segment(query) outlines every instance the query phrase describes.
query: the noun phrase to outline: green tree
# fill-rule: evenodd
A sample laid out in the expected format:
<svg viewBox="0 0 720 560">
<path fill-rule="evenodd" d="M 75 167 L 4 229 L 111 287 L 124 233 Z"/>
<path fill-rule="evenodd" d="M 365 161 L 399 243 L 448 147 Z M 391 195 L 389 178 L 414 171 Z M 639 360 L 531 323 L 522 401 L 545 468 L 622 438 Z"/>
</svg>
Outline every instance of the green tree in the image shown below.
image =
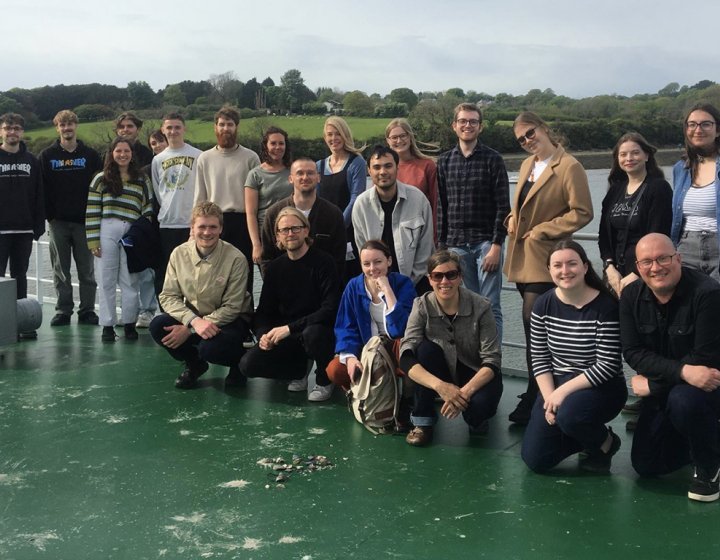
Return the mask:
<svg viewBox="0 0 720 560">
<path fill-rule="evenodd" d="M 671 82 L 662 88 L 658 91 L 658 95 L 664 97 L 672 97 L 677 95 L 679 91 L 680 87 L 679 83 L 675 82 Z"/>
<path fill-rule="evenodd" d="M 188 104 L 187 99 L 179 84 L 173 84 L 166 87 L 163 93 L 163 100 L 165 104 L 170 105 L 180 106 L 184 107 Z"/>
<path fill-rule="evenodd" d="M 127 91 L 128 99 L 133 109 L 145 109 L 157 106 L 159 101 L 157 94 L 152 89 L 146 81 L 130 81 L 127 86 Z"/>
<path fill-rule="evenodd" d="M 409 110 L 412 110 L 417 104 L 419 100 L 417 95 L 409 88 L 397 88 L 392 90 L 388 96 L 388 101 L 398 103 L 402 103 L 406 104 Z"/>
<path fill-rule="evenodd" d="M 306 86 L 299 70 L 292 69 L 285 72 L 281 78 L 281 85 L 287 105 L 287 110 L 294 113 L 299 112 L 303 103 L 317 100 L 315 94 Z"/>
<path fill-rule="evenodd" d="M 263 90 L 263 86 L 259 83 L 255 77 L 245 82 L 242 92 L 238 101 L 238 105 L 241 107 L 256 109 L 257 96 L 258 92 Z"/>
<path fill-rule="evenodd" d="M 408 105 L 406 103 L 388 102 L 387 103 L 376 106 L 374 110 L 374 116 L 377 118 L 390 118 L 407 117 L 409 113 Z"/>
<path fill-rule="evenodd" d="M 244 84 L 238 79 L 235 72 L 230 71 L 220 74 L 214 74 L 210 76 L 209 81 L 212 87 L 214 99 L 221 103 L 238 104 L 239 100 L 242 96 Z"/>
<path fill-rule="evenodd" d="M 373 116 L 374 108 L 374 103 L 364 92 L 357 90 L 345 94 L 343 101 L 344 111 L 351 116 L 365 117 L 369 117 Z"/>
<path fill-rule="evenodd" d="M 455 87 L 456 88 L 449 88 L 449 89 L 445 91 L 445 95 L 448 95 L 453 96 L 460 99 L 461 101 L 465 99 L 465 94 L 463 90 L 463 89 Z"/>
<path fill-rule="evenodd" d="M 0 94 L 0 115 L 8 112 L 21 113 L 23 112 L 23 108 L 21 104 L 16 100 L 10 97 Z"/>
</svg>

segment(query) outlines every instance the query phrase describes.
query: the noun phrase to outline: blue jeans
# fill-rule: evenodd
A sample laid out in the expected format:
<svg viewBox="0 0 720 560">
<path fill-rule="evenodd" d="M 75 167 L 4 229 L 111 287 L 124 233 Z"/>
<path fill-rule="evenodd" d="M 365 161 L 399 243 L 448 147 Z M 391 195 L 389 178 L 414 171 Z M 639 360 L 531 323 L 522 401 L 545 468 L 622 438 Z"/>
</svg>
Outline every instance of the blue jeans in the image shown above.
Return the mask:
<svg viewBox="0 0 720 560">
<path fill-rule="evenodd" d="M 543 407 L 544 401 L 542 394 L 538 394 L 530 419 L 523 438 L 521 454 L 522 458 L 529 468 L 536 472 L 546 472 L 566 458 L 585 449 L 591 451 L 599 449 L 608 436 L 608 430 L 605 425 L 619 414 L 627 399 L 627 388 L 623 378 L 617 378 L 598 386 L 576 391 L 567 396 L 560 407 L 556 416 L 556 423 L 552 425 L 547 424 Z M 565 376 L 556 386 L 570 380 L 572 376 Z"/>
<path fill-rule="evenodd" d="M 155 277 L 153 269 L 148 268 L 136 274 L 139 298 L 139 313 L 148 312 L 154 315 L 158 308 L 158 304 L 155 292 Z"/>
<path fill-rule="evenodd" d="M 499 340 L 502 341 L 503 329 L 503 320 L 501 306 L 501 297 L 503 258 L 502 246 L 500 258 L 497 269 L 493 272 L 486 272 L 482 268 L 484 258 L 492 246 L 492 241 L 485 241 L 475 245 L 465 245 L 448 248 L 460 256 L 463 270 L 463 282 L 465 287 L 476 293 L 489 299 L 495 319 Z"/>
</svg>

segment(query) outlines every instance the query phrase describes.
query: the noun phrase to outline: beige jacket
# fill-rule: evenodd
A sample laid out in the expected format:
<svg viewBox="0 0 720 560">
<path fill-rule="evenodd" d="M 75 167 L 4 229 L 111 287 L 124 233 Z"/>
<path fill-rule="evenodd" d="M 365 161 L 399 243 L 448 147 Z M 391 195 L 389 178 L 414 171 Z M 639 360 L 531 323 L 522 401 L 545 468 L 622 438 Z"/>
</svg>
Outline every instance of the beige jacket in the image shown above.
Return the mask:
<svg viewBox="0 0 720 560">
<path fill-rule="evenodd" d="M 221 240 L 215 250 L 206 259 L 202 259 L 197 251 L 194 240 L 190 240 L 175 249 L 171 255 L 166 273 L 163 290 L 159 297 L 163 310 L 177 320 L 186 325 L 196 317 L 202 317 L 220 326 L 231 323 L 240 316 L 249 322 L 253 308 L 251 295 L 247 292 L 248 274 L 248 266 L 246 258 L 234 246 Z"/>
<path fill-rule="evenodd" d="M 559 145 L 553 154 L 547 167 L 529 191 L 522 207 L 518 208 L 520 193 L 533 168 L 535 156 L 528 157 L 522 164 L 515 193 L 512 211 L 505 221 L 508 232 L 508 240 L 504 271 L 509 281 L 519 283 L 552 282 L 547 266 L 547 260 L 552 249 L 559 240 L 569 237 L 591 221 L 593 217 L 592 202 L 586 173 L 580 163 Z"/>
</svg>

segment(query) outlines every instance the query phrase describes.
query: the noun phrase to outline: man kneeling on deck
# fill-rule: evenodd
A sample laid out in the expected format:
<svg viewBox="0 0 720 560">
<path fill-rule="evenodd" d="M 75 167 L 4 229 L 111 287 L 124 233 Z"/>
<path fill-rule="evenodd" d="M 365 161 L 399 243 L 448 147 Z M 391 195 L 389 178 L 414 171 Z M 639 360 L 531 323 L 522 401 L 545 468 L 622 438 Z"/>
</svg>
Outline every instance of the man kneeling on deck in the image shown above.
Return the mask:
<svg viewBox="0 0 720 560">
<path fill-rule="evenodd" d="M 302 211 L 293 207 L 284 207 L 278 214 L 274 223 L 278 247 L 286 252 L 270 262 L 266 269 L 259 304 L 254 321 L 255 333 L 260 342 L 244 356 L 240 364 L 241 372 L 248 377 L 264 377 L 291 380 L 287 390 L 301 392 L 307 389 L 308 359 L 316 362 L 316 384 L 307 397 L 311 401 L 324 401 L 331 398 L 333 387 L 325 371 L 334 356 L 335 342 L 333 328 L 339 304 L 340 292 L 338 275 L 333 258 L 327 253 L 311 246 L 313 240 L 309 237 L 310 223 Z"/>
<path fill-rule="evenodd" d="M 638 374 L 631 378 L 633 393 L 643 398 L 631 454 L 633 467 L 642 476 L 665 474 L 692 463 L 695 470 L 688 491 L 689 499 L 705 502 L 716 501 L 720 496 L 720 442 L 719 438 L 720 398 L 720 333 L 717 324 L 720 308 L 720 286 L 708 276 L 699 271 L 683 267 L 680 255 L 669 238 L 661 234 L 653 233 L 641 238 L 636 247 L 636 265 L 642 281 L 637 280 L 623 289 L 620 302 L 620 325 L 624 359 Z"/>
<path fill-rule="evenodd" d="M 243 341 L 249 333 L 249 323 L 253 307 L 251 295 L 247 292 L 248 274 L 247 260 L 239 250 L 220 239 L 223 225 L 223 212 L 215 203 L 202 202 L 193 207 L 191 219 L 191 239 L 178 247 L 171 254 L 162 291 L 159 297 L 164 313 L 155 317 L 148 328 L 156 342 L 165 347 L 172 357 L 185 363 L 185 369 L 175 381 L 175 386 L 180 389 L 191 389 L 197 386 L 197 380 L 208 368 L 208 362 L 228 366 L 230 370 L 225 380 L 225 387 L 243 386 L 246 380 L 239 372 L 238 364 L 244 352 Z"/>
</svg>

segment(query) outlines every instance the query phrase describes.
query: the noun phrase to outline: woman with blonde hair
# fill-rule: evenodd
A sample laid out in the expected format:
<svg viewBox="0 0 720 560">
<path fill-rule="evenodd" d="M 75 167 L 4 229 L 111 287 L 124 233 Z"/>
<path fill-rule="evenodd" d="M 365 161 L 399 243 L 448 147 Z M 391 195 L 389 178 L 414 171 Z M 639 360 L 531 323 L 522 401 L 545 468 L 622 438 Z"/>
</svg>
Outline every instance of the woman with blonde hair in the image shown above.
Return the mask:
<svg viewBox="0 0 720 560">
<path fill-rule="evenodd" d="M 367 176 L 366 163 L 361 154 L 361 149 L 356 148 L 354 144 L 351 131 L 346 121 L 339 116 L 331 116 L 326 119 L 323 132 L 325 141 L 331 153 L 327 158 L 320 160 L 316 163 L 320 177 L 318 195 L 337 206 L 343 213 L 344 222 L 346 229 L 346 237 L 349 243 L 345 274 L 343 285 L 351 278 L 360 273 L 359 255 L 354 243 L 354 236 L 352 226 L 352 209 L 357 196 L 366 189 L 366 180 Z"/>
<path fill-rule="evenodd" d="M 400 156 L 400 162 L 398 168 L 397 180 L 403 183 L 417 187 L 425 194 L 431 206 L 433 218 L 434 231 L 437 232 L 437 203 L 438 197 L 437 174 L 437 167 L 433 158 L 422 153 L 417 145 L 414 133 L 407 119 L 397 118 L 390 121 L 385 130 L 385 135 L 388 146 Z"/>
<path fill-rule="evenodd" d="M 517 141 L 530 155 L 521 166 L 512 209 L 505 222 L 508 232 L 508 243 L 504 271 L 509 281 L 515 282 L 523 300 L 522 316 L 526 342 L 526 354 L 528 370 L 528 387 L 516 409 L 509 416 L 510 421 L 519 424 L 527 424 L 538 390 L 532 370 L 532 363 L 530 355 L 530 318 L 535 301 L 543 294 L 554 287 L 547 265 L 548 256 L 557 242 L 567 238 L 590 222 L 593 216 L 592 204 L 587 176 L 581 164 L 564 150 L 559 139 L 539 116 L 531 112 L 521 112 L 514 122 L 513 129 Z"/>
</svg>

